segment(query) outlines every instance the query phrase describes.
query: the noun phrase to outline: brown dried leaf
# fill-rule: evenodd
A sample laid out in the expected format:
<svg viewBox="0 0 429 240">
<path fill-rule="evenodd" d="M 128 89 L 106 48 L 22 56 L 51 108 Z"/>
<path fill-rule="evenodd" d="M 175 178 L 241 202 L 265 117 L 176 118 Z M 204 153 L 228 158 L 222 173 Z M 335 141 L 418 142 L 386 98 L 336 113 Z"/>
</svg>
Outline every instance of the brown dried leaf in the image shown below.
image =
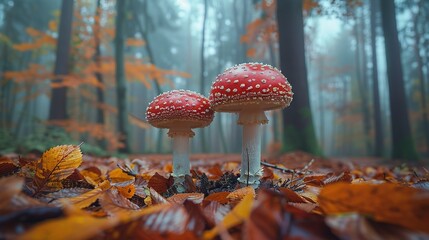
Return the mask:
<svg viewBox="0 0 429 240">
<path fill-rule="evenodd" d="M 168 203 L 167 199 L 166 199 L 156 191 L 152 188 L 149 189 L 150 192 L 150 196 L 152 200 L 152 203 L 157 204 L 164 203 Z"/>
<path fill-rule="evenodd" d="M 81 209 L 89 206 L 93 203 L 108 189 L 110 185 L 108 181 L 106 181 L 102 183 L 100 187 L 94 189 L 86 192 L 82 194 L 69 198 L 65 198 L 60 200 L 60 202 L 65 204 L 70 203 L 74 205 L 77 208 Z"/>
<path fill-rule="evenodd" d="M 292 190 L 287 188 L 279 188 L 279 191 L 283 193 L 285 195 L 288 202 L 301 203 L 306 203 L 309 201 L 307 201 L 302 197 Z"/>
<path fill-rule="evenodd" d="M 170 186 L 169 181 L 169 179 L 164 178 L 164 177 L 157 173 L 155 173 L 150 179 L 148 185 L 149 188 L 152 188 L 159 193 L 165 193 Z"/>
<path fill-rule="evenodd" d="M 317 239 L 336 239 L 324 222 L 324 218 L 322 216 L 314 214 L 310 214 L 289 205 L 284 194 L 268 190 L 260 191 L 254 207 L 249 217 L 246 221 L 243 228 L 244 238 L 247 239 Z"/>
<path fill-rule="evenodd" d="M 415 230 L 429 233 L 429 228 L 426 226 L 429 221 L 429 192 L 424 190 L 409 187 L 396 184 L 386 183 L 376 185 L 368 184 L 356 184 L 336 183 L 323 188 L 318 198 L 320 206 L 326 214 L 336 214 L 350 212 L 357 212 L 371 216 L 378 221 L 396 224 Z"/>
<path fill-rule="evenodd" d="M 116 215 L 129 213 L 133 212 L 138 209 L 139 209 L 139 206 L 133 203 L 126 198 L 121 195 L 115 188 L 112 188 L 102 194 L 99 198 L 100 204 L 102 206 L 103 210 L 110 214 L 115 216 Z"/>
<path fill-rule="evenodd" d="M 339 182 L 345 182 L 349 183 L 352 182 L 353 178 L 348 170 L 344 172 L 343 171 L 340 175 L 336 176 L 331 176 L 322 181 L 324 185 L 326 185 Z"/>
<path fill-rule="evenodd" d="M 217 236 L 220 230 L 223 229 L 228 229 L 237 225 L 245 221 L 249 217 L 253 203 L 254 196 L 251 192 L 245 196 L 224 218 L 221 223 L 220 223 L 213 228 L 204 232 L 203 237 L 205 239 L 212 239 Z"/>
<path fill-rule="evenodd" d="M 428 239 L 429 235 L 422 233 L 412 232 L 405 228 L 396 225 L 378 222 L 373 221 L 364 216 L 355 213 L 353 214 L 345 214 L 333 216 L 328 216 L 326 219 L 327 226 L 328 224 L 334 233 L 342 239 L 360 239 L 364 240 L 381 239 L 379 240 L 386 239 L 396 240 L 409 239 Z"/>
<path fill-rule="evenodd" d="M 212 201 L 205 207 L 204 208 L 204 213 L 211 226 L 213 227 L 221 221 L 230 210 L 231 209 L 229 205 L 224 205 L 216 201 Z"/>
<path fill-rule="evenodd" d="M 179 193 L 181 194 L 176 194 L 168 198 L 167 201 L 171 203 L 182 204 L 187 200 L 192 202 L 196 204 L 201 204 L 204 198 L 204 194 L 200 193 Z"/>
<path fill-rule="evenodd" d="M 8 176 L 16 172 L 19 168 L 11 159 L 4 157 L 0 157 L 0 177 L 7 176 Z"/>
</svg>

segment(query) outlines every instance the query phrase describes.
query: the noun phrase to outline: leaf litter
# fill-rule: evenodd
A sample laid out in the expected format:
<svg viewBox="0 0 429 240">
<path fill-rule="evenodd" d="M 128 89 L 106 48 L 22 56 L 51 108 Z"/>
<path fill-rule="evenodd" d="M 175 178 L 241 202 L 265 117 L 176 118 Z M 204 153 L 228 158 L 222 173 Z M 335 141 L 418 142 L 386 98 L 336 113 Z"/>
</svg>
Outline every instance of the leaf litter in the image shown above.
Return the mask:
<svg viewBox="0 0 429 240">
<path fill-rule="evenodd" d="M 64 145 L 48 149 L 38 160 L 31 156 L 0 156 L 0 238 L 15 239 L 212 239 L 359 239 L 420 239 L 429 238 L 429 174 L 426 168 L 401 165 L 365 165 L 314 158 L 310 155 L 298 151 L 263 163 L 263 174 L 259 189 L 240 185 L 237 180 L 239 176 L 239 160 L 233 160 L 196 162 L 189 176 L 180 185 L 174 184 L 168 159 L 152 159 L 148 156 L 139 156 L 133 160 L 112 158 L 98 158 L 81 155 L 80 146 Z"/>
</svg>

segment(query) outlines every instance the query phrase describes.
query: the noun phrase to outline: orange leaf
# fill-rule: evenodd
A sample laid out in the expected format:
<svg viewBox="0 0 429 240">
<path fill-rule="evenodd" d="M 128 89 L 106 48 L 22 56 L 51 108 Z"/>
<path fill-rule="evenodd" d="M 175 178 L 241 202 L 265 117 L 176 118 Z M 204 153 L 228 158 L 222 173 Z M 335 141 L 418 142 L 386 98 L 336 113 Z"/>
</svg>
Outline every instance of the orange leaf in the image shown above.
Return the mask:
<svg viewBox="0 0 429 240">
<path fill-rule="evenodd" d="M 337 183 L 324 187 L 318 197 L 320 206 L 326 214 L 337 214 L 349 212 L 357 212 L 371 216 L 376 220 L 389 223 L 401 225 L 410 229 L 429 233 L 428 222 L 429 224 L 429 192 L 419 189 L 395 184 L 387 183 L 377 185 L 365 184 L 355 184 Z"/>
<path fill-rule="evenodd" d="M 227 197 L 230 193 L 231 192 L 217 192 L 209 195 L 203 200 L 208 201 L 214 201 L 218 202 L 222 204 L 227 204 L 229 201 Z"/>
<path fill-rule="evenodd" d="M 130 197 L 134 196 L 136 190 L 134 185 L 133 184 L 123 187 L 118 186 L 117 188 L 119 193 L 123 196 L 127 198 L 132 198 Z"/>
<path fill-rule="evenodd" d="M 254 197 L 256 196 L 255 191 L 253 187 L 249 186 L 248 187 L 244 187 L 236 190 L 235 191 L 230 193 L 227 197 L 230 203 L 235 204 L 237 203 L 245 197 L 245 196 L 250 195 Z"/>
</svg>

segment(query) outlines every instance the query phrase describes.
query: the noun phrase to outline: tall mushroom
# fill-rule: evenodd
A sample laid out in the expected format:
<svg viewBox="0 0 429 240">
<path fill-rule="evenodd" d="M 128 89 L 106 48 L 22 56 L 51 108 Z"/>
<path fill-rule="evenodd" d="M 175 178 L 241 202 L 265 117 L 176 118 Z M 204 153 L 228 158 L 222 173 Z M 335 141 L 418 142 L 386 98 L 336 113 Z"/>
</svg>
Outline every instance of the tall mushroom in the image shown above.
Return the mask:
<svg viewBox="0 0 429 240">
<path fill-rule="evenodd" d="M 210 106 L 209 100 L 200 94 L 186 90 L 171 90 L 173 91 L 166 92 L 156 97 L 149 105 L 146 111 L 146 120 L 153 126 L 159 128 L 164 128 L 169 129 L 168 136 L 172 138 L 173 142 L 173 171 L 172 175 L 175 179 L 175 182 L 180 182 L 180 179 L 184 179 L 185 176 L 190 174 L 189 149 L 189 138 L 191 138 L 195 135 L 191 128 L 201 128 L 207 126 L 213 121 L 214 113 Z"/>
<path fill-rule="evenodd" d="M 210 94 L 210 100 L 213 110 L 220 112 L 234 112 L 239 114 L 238 124 L 243 125 L 243 136 L 241 174 L 239 181 L 243 184 L 247 184 L 256 187 L 259 185 L 259 179 L 262 174 L 260 162 L 261 158 L 261 133 L 260 126 L 269 122 L 264 111 L 284 108 L 288 106 L 292 100 L 293 96 L 292 88 L 285 77 L 279 70 L 272 66 L 259 63 L 244 63 L 225 70 L 222 74 L 218 75 L 212 86 Z"/>
</svg>

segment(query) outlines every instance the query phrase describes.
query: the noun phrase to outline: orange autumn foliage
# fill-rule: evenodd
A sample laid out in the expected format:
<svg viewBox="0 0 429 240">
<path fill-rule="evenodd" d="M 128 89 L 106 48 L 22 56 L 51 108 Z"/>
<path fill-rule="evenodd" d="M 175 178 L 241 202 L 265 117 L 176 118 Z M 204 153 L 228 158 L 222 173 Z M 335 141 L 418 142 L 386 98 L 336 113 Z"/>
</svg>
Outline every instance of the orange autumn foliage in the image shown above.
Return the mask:
<svg viewBox="0 0 429 240">
<path fill-rule="evenodd" d="M 105 139 L 109 143 L 108 145 L 109 149 L 116 149 L 123 145 L 119 136 L 114 132 L 108 129 L 103 125 L 95 123 L 80 123 L 74 120 L 52 120 L 45 123 L 49 125 L 62 127 L 67 132 L 87 133 L 96 139 Z"/>
</svg>

